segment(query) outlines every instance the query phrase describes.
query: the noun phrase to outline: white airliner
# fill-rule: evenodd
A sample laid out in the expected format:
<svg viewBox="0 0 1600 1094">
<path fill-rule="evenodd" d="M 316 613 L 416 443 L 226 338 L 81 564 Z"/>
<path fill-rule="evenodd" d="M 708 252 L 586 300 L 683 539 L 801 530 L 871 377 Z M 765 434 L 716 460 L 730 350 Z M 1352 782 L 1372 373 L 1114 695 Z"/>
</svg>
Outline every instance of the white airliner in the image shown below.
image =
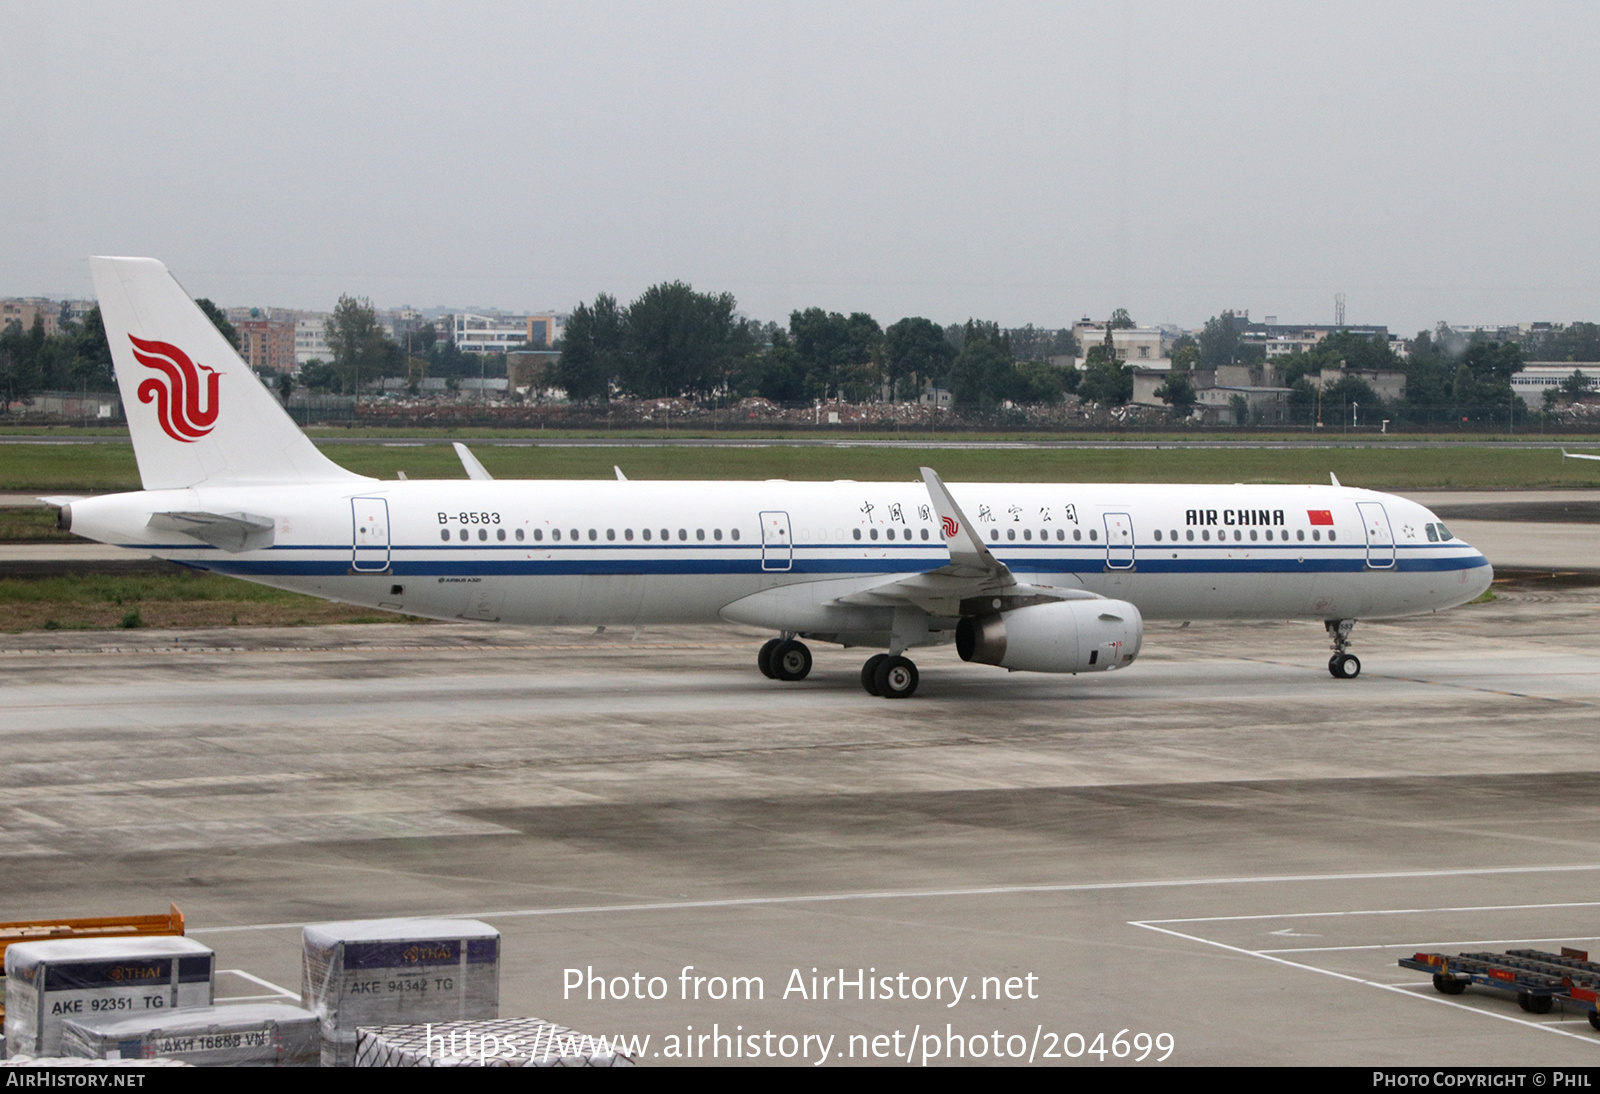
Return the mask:
<svg viewBox="0 0 1600 1094">
<path fill-rule="evenodd" d="M 177 563 L 329 599 L 422 616 L 537 625 L 746 624 L 778 632 L 757 656 L 763 674 L 784 682 L 805 678 L 812 660 L 801 638 L 888 650 L 866 660 L 860 679 L 869 693 L 897 699 L 913 694 L 919 675 L 905 651 L 954 641 L 962 658 L 1015 670 L 1064 673 L 1105 671 L 1129 665 L 1140 651 L 1144 619 L 1322 619 L 1333 642 L 1332 675 L 1353 679 L 1361 664 L 1347 649 L 1354 620 L 1430 612 L 1473 600 L 1491 584 L 1489 563 L 1422 506 L 1394 496 L 1337 486 L 944 484 L 930 468 L 914 482 L 617 481 L 496 481 L 460 446 L 468 481 L 378 481 L 341 469 L 315 448 L 159 261 L 140 258 L 92 258 L 92 269 L 144 490 L 85 499 L 56 498 L 63 528 L 98 541 L 140 548 Z"/>
</svg>

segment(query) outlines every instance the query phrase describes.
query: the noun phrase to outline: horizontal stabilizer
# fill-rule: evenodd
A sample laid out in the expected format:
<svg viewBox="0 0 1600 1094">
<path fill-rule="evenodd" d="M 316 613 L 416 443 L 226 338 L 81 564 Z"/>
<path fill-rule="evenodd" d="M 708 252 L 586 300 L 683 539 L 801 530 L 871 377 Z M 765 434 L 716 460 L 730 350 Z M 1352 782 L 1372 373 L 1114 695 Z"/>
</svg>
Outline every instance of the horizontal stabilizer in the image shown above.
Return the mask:
<svg viewBox="0 0 1600 1094">
<path fill-rule="evenodd" d="M 1570 458 L 1590 460 L 1600 460 L 1600 455 L 1576 453 L 1569 453 L 1563 448 L 1561 448 L 1563 458 Z"/>
<path fill-rule="evenodd" d="M 261 550 L 272 546 L 275 540 L 275 522 L 270 518 L 244 513 L 221 514 L 204 512 L 177 512 L 154 513 L 147 523 L 152 530 L 182 534 L 224 550 L 235 553 L 250 550 Z"/>
</svg>

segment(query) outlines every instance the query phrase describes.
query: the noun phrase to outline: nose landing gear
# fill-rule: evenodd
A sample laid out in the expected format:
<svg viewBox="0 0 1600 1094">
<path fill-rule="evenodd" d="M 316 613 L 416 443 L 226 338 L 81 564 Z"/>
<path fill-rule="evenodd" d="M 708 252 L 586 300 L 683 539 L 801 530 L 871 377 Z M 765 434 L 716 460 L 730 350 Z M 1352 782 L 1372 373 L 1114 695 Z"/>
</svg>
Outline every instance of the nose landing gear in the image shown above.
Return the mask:
<svg viewBox="0 0 1600 1094">
<path fill-rule="evenodd" d="M 1354 655 L 1346 652 L 1350 642 L 1350 635 L 1356 621 L 1352 619 L 1325 620 L 1325 628 L 1331 640 L 1334 653 L 1328 663 L 1329 672 L 1335 679 L 1353 679 L 1359 676 L 1361 669 L 1360 660 Z"/>
</svg>

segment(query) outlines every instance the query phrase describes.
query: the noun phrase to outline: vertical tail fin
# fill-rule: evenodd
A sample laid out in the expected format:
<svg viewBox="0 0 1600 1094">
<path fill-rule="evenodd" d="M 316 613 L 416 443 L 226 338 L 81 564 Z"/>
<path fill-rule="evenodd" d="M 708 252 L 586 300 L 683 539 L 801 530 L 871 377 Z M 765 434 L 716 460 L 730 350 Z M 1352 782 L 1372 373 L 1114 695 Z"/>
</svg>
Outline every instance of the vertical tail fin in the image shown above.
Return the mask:
<svg viewBox="0 0 1600 1094">
<path fill-rule="evenodd" d="M 199 486 L 288 484 L 367 480 L 332 463 L 310 441 L 161 262 L 147 258 L 90 257 L 91 269 L 143 486 L 148 490 Z"/>
</svg>

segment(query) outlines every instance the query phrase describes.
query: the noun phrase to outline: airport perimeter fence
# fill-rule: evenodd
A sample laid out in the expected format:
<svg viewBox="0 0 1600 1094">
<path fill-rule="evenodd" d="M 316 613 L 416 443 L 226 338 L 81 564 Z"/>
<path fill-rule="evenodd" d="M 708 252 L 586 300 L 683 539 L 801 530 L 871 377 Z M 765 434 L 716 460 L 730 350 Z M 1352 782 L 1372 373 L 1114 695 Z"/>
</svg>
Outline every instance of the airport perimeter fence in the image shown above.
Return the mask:
<svg viewBox="0 0 1600 1094">
<path fill-rule="evenodd" d="M 1296 434 L 1305 436 L 1498 434 L 1527 438 L 1543 434 L 1600 435 L 1600 405 L 1575 404 L 1548 411 L 1490 407 L 1415 407 L 1385 409 L 1323 406 L 1322 423 L 1177 419 L 1163 407 L 1103 407 L 1073 403 L 976 411 L 908 404 L 829 404 L 789 407 L 752 400 L 733 405 L 701 405 L 686 399 L 618 400 L 602 404 L 539 403 L 468 396 L 407 398 L 310 393 L 302 390 L 292 395 L 285 408 L 297 424 L 451 429 L 469 427 L 594 433 L 612 431 L 756 432 L 814 437 L 899 434 L 908 436 L 956 433 L 1051 434 L 1094 433 L 1129 434 Z M 122 428 L 127 424 L 118 393 L 50 391 L 8 404 L 0 423 Z"/>
</svg>

